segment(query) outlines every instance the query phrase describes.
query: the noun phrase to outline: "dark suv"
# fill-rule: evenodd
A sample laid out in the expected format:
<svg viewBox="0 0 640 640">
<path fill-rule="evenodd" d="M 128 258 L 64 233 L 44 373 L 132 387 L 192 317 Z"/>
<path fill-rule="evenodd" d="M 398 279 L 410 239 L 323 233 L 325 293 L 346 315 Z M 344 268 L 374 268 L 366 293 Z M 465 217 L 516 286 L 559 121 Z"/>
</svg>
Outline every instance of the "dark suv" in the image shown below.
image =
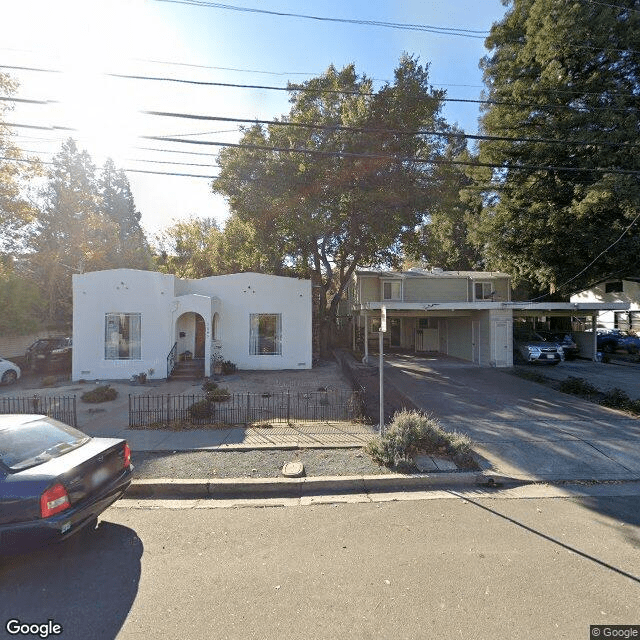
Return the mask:
<svg viewBox="0 0 640 640">
<path fill-rule="evenodd" d="M 26 362 L 29 368 L 39 370 L 57 368 L 66 368 L 71 366 L 72 344 L 71 338 L 67 337 L 50 337 L 39 339 L 28 348 L 25 355 Z"/>
</svg>

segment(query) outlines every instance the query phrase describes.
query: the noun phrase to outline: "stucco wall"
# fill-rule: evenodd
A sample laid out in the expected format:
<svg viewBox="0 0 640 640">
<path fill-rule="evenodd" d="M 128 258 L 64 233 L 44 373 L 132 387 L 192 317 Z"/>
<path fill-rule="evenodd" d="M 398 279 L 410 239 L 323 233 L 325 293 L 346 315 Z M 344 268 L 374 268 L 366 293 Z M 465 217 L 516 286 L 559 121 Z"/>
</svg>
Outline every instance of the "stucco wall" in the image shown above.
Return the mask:
<svg viewBox="0 0 640 640">
<path fill-rule="evenodd" d="M 73 379 L 128 379 L 134 374 L 144 372 L 152 378 L 166 378 L 166 358 L 182 329 L 187 335 L 183 347 L 192 342 L 195 326 L 191 312 L 197 312 L 208 322 L 207 341 L 211 339 L 210 326 L 212 313 L 211 298 L 218 298 L 219 330 L 217 337 L 221 342 L 223 359 L 232 361 L 241 369 L 299 369 L 312 367 L 311 281 L 251 273 L 220 276 L 198 280 L 180 280 L 171 275 L 124 269 L 88 273 L 73 276 L 74 302 L 74 322 Z M 105 317 L 106 313 L 141 313 L 141 358 L 137 360 L 106 360 L 105 355 Z M 282 355 L 249 355 L 250 314 L 282 314 Z"/>
<path fill-rule="evenodd" d="M 72 379 L 127 379 L 135 374 L 145 372 L 151 378 L 166 378 L 166 358 L 174 341 L 171 336 L 172 324 L 171 303 L 174 298 L 174 276 L 159 273 L 123 269 L 87 273 L 73 276 L 73 342 Z M 137 360 L 105 360 L 105 317 L 106 313 L 141 313 L 141 358 Z"/>
<path fill-rule="evenodd" d="M 225 275 L 189 281 L 191 292 L 205 295 L 213 293 L 222 300 L 219 328 L 219 339 L 222 344 L 222 355 L 225 360 L 231 360 L 241 369 L 303 369 L 312 367 L 312 337 L 311 282 L 307 280 L 250 273 Z M 250 314 L 275 314 L 282 313 L 282 355 L 249 355 Z"/>
</svg>

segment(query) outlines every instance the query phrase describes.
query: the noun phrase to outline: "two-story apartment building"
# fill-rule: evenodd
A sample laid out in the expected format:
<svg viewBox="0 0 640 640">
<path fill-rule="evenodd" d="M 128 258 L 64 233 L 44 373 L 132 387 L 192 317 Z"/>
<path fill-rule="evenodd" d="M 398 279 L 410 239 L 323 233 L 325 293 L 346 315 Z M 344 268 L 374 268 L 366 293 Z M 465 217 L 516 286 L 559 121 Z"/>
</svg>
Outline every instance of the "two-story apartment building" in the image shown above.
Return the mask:
<svg viewBox="0 0 640 640">
<path fill-rule="evenodd" d="M 591 317 L 595 329 L 595 318 L 602 309 L 611 306 L 597 303 L 545 303 L 517 302 L 511 301 L 511 281 L 508 274 L 496 272 L 448 271 L 440 269 L 429 270 L 415 268 L 402 272 L 360 270 L 356 272 L 348 292 L 348 313 L 352 320 L 353 346 L 362 339 L 366 351 L 379 330 L 383 306 L 387 317 L 386 345 L 418 352 L 436 352 L 466 360 L 482 366 L 508 367 L 513 365 L 513 322 L 515 318 L 537 322 L 544 321 L 552 316 L 572 316 Z M 589 347 L 595 357 L 595 337 Z M 619 310 L 625 306 L 612 305 Z"/>
</svg>

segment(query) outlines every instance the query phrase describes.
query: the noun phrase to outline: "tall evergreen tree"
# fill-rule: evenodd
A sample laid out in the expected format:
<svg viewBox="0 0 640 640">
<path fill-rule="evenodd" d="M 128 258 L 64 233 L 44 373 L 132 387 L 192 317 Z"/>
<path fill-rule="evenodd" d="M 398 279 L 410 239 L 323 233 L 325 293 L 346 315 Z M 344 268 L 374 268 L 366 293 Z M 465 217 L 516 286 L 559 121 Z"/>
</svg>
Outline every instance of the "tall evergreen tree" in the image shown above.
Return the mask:
<svg viewBox="0 0 640 640">
<path fill-rule="evenodd" d="M 116 225 L 117 233 L 113 239 L 109 248 L 109 261 L 112 267 L 120 267 L 145 269 L 150 267 L 151 261 L 150 252 L 143 229 L 140 224 L 141 215 L 136 207 L 128 178 L 122 169 L 117 169 L 112 159 L 108 159 L 105 163 L 98 182 L 98 187 L 100 198 L 99 208 L 101 212 L 108 220 Z"/>
<path fill-rule="evenodd" d="M 116 224 L 100 214 L 100 195 L 98 191 L 95 167 L 87 151 L 79 151 L 73 138 L 63 142 L 61 150 L 53 159 L 47 183 L 41 194 L 43 205 L 34 226 L 34 231 L 30 242 L 32 267 L 48 301 L 47 320 L 54 322 L 68 322 L 71 317 L 71 274 L 110 267 L 109 248 L 113 238 L 117 236 Z"/>
<path fill-rule="evenodd" d="M 487 42 L 490 53 L 482 62 L 490 105 L 482 118 L 483 133 L 505 140 L 485 140 L 480 145 L 480 161 L 500 166 L 494 170 L 480 169 L 476 177 L 485 188 L 482 220 L 474 232 L 490 267 L 506 270 L 542 293 L 563 285 L 561 294 L 611 273 L 637 273 L 637 261 L 640 254 L 640 175 L 620 173 L 625 171 L 640 172 L 640 122 L 637 109 L 640 96 L 640 1 L 622 0 L 612 3 L 577 0 L 503 0 L 508 9 L 504 19 L 493 27 Z"/>
</svg>

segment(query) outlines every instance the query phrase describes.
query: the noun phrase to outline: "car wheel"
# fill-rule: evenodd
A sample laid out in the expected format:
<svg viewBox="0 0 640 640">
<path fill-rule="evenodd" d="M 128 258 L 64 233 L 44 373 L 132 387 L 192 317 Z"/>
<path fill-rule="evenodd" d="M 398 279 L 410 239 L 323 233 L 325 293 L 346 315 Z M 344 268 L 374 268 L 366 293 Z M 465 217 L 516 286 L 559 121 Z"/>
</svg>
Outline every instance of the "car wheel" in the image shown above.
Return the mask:
<svg viewBox="0 0 640 640">
<path fill-rule="evenodd" d="M 5 384 L 12 384 L 16 382 L 17 380 L 17 374 L 16 372 L 12 370 L 8 370 L 3 374 L 2 379 L 2 383 Z"/>
</svg>

